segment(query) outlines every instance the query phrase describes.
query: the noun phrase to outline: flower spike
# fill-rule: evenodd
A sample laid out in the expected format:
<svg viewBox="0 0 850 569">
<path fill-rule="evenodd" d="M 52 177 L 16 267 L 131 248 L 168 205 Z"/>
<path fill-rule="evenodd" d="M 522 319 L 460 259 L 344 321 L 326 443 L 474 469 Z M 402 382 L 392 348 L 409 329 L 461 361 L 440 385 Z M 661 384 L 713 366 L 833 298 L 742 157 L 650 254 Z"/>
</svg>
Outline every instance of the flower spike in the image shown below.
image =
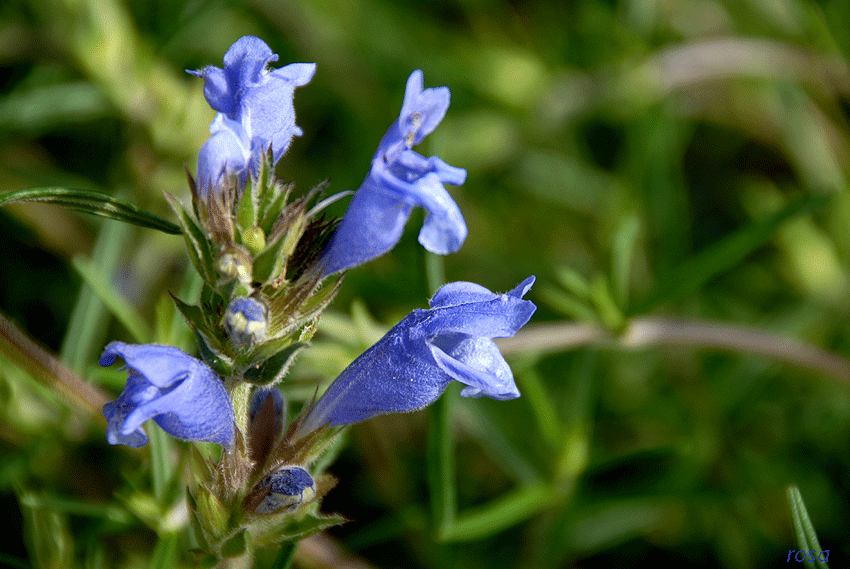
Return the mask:
<svg viewBox="0 0 850 569">
<path fill-rule="evenodd" d="M 323 254 L 323 273 L 329 275 L 362 264 L 389 251 L 399 240 L 414 205 L 422 207 L 428 212 L 419 235 L 419 242 L 429 251 L 444 255 L 457 251 L 466 239 L 467 227 L 459 208 L 443 184 L 461 185 L 466 179 L 466 170 L 449 165 L 437 157 L 426 158 L 411 149 L 436 128 L 445 115 L 449 105 L 450 93 L 447 87 L 423 89 L 423 73 L 418 69 L 409 76 L 400 115 L 384 136 L 373 159 L 369 174 L 354 195 L 344 216 Z"/>
</svg>

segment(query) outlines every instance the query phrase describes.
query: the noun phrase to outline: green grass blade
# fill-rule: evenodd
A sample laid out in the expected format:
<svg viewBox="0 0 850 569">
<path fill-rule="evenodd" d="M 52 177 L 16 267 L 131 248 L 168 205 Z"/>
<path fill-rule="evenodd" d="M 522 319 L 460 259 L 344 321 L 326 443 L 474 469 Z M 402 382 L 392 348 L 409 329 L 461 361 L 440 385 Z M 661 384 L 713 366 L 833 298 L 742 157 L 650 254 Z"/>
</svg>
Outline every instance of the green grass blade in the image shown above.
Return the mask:
<svg viewBox="0 0 850 569">
<path fill-rule="evenodd" d="M 457 411 L 457 417 L 465 432 L 468 432 L 481 444 L 482 448 L 505 473 L 515 480 L 527 484 L 537 483 L 542 477 L 538 468 L 527 458 L 525 450 L 511 439 L 505 431 L 504 426 L 498 422 L 498 417 L 492 407 L 483 401 L 467 400 Z"/>
<path fill-rule="evenodd" d="M 443 257 L 426 251 L 425 256 L 425 264 L 427 283 L 429 291 L 429 295 L 434 295 L 439 288 L 446 282 L 444 263 Z"/>
<path fill-rule="evenodd" d="M 177 566 L 180 545 L 180 536 L 176 533 L 167 533 L 161 536 L 157 542 L 151 557 L 149 565 L 150 569 L 171 569 Z"/>
<path fill-rule="evenodd" d="M 810 561 L 807 556 L 803 561 L 808 568 L 828 569 L 828 565 L 825 561 L 821 561 L 819 554 L 822 550 L 815 531 L 810 519 L 799 489 L 796 485 L 792 485 L 787 488 L 787 497 L 792 513 L 794 530 L 798 545 L 803 551 L 808 552 L 814 551 L 815 561 Z"/>
<path fill-rule="evenodd" d="M 611 286 L 614 299 L 621 311 L 627 310 L 629 300 L 629 291 L 634 250 L 640 231 L 640 223 L 637 215 L 631 214 L 623 219 L 613 237 L 611 256 Z"/>
<path fill-rule="evenodd" d="M 57 392 L 66 394 L 69 400 L 76 402 L 89 411 L 100 424 L 104 421 L 101 410 L 110 398 L 98 388 L 85 382 L 69 370 L 58 360 L 20 330 L 11 322 L 0 314 L 0 353 L 16 366 L 30 374 L 35 379 Z"/>
<path fill-rule="evenodd" d="M 26 560 L 18 558 L 8 554 L 0 553 L 0 565 L 14 569 L 31 569 L 30 565 L 28 564 Z"/>
<path fill-rule="evenodd" d="M 537 425 L 536 431 L 540 432 L 549 446 L 554 449 L 560 445 L 562 428 L 561 421 L 553 404 L 553 400 L 544 383 L 543 379 L 537 371 L 532 368 L 516 374 L 517 383 L 524 400 L 529 406 L 535 418 Z"/>
<path fill-rule="evenodd" d="M 147 431 L 149 438 L 149 450 L 150 454 L 152 479 L 154 494 L 161 508 L 165 511 L 168 505 L 166 493 L 172 474 L 173 469 L 169 457 L 170 453 L 170 449 L 173 443 L 169 436 L 160 428 L 151 424 Z"/>
<path fill-rule="evenodd" d="M 552 490 L 545 483 L 531 486 L 522 487 L 505 494 L 482 507 L 461 513 L 453 524 L 445 538 L 448 541 L 475 541 L 489 537 L 534 516 L 555 501 Z"/>
<path fill-rule="evenodd" d="M 698 291 L 711 279 L 733 268 L 758 248 L 766 243 L 786 221 L 819 209 L 827 203 L 829 196 L 822 194 L 814 194 L 789 204 L 781 210 L 764 220 L 747 226 L 707 247 L 695 256 L 661 278 L 655 288 L 634 313 L 643 313 L 660 303 L 679 301 L 692 295 Z"/>
<path fill-rule="evenodd" d="M 34 187 L 0 194 L 0 206 L 12 203 L 31 202 L 38 202 L 51 204 L 103 217 L 154 229 L 171 234 L 180 234 L 182 231 L 180 227 L 129 202 L 96 191 L 58 187 Z"/>
<path fill-rule="evenodd" d="M 97 504 L 85 501 L 81 499 L 67 498 L 45 494 L 23 493 L 19 499 L 22 506 L 37 509 L 41 509 L 64 514 L 94 518 L 98 518 L 120 524 L 131 524 L 136 520 L 128 511 L 119 506 L 111 504 Z"/>
<path fill-rule="evenodd" d="M 105 344 L 110 316 L 105 305 L 92 286 L 81 286 L 74 307 L 68 329 L 60 351 L 61 357 L 75 373 L 82 373 L 96 360 Z M 133 228 L 126 224 L 100 223 L 97 240 L 87 265 L 95 275 L 113 275 L 134 232 Z"/>
<path fill-rule="evenodd" d="M 92 262 L 86 260 L 80 257 L 75 257 L 72 261 L 73 267 L 100 300 L 116 317 L 130 333 L 136 343 L 145 343 L 152 340 L 152 332 L 139 313 L 114 291 L 104 279 L 104 272 Z"/>
</svg>

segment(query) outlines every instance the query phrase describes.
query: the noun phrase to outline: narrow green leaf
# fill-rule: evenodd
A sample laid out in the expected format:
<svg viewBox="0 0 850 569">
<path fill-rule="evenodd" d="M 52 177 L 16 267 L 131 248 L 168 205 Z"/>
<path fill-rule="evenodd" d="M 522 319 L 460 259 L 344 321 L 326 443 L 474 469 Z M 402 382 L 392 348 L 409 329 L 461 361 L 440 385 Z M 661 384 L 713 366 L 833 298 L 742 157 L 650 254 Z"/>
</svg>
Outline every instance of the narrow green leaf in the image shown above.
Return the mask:
<svg viewBox="0 0 850 569">
<path fill-rule="evenodd" d="M 254 193 L 251 187 L 247 187 L 243 192 L 236 209 L 236 218 L 238 227 L 242 230 L 249 228 L 257 224 L 257 206 Z"/>
<path fill-rule="evenodd" d="M 125 509 L 116 505 L 108 503 L 101 504 L 46 494 L 25 493 L 21 495 L 19 499 L 22 506 L 29 508 L 47 510 L 64 514 L 94 518 L 98 518 L 121 524 L 132 524 L 136 519 Z"/>
<path fill-rule="evenodd" d="M 91 286 L 82 286 L 78 293 L 67 332 L 64 337 L 60 353 L 61 358 L 70 368 L 75 373 L 81 374 L 98 357 L 106 342 L 110 315 L 104 303 Z M 135 229 L 127 224 L 103 222 L 99 224 L 98 236 L 88 265 L 96 275 L 104 275 L 103 280 L 114 274 L 125 253 L 125 248 L 130 242 Z"/>
<path fill-rule="evenodd" d="M 180 227 L 152 213 L 148 212 L 129 202 L 96 191 L 55 187 L 35 187 L 0 194 L 0 206 L 12 203 L 31 202 L 38 202 L 51 204 L 103 217 L 154 229 L 171 234 L 177 234 L 182 233 Z"/>
<path fill-rule="evenodd" d="M 425 264 L 428 289 L 429 296 L 433 296 L 437 291 L 446 281 L 444 261 L 442 256 L 425 251 Z"/>
<path fill-rule="evenodd" d="M 198 331 L 208 338 L 215 339 L 215 331 L 210 325 L 204 312 L 199 306 L 187 304 L 176 296 L 171 295 L 172 300 L 180 313 L 194 330 Z M 222 347 L 218 344 L 211 346 L 216 349 Z"/>
<path fill-rule="evenodd" d="M 792 485 L 787 488 L 787 497 L 791 509 L 793 520 L 794 530 L 798 545 L 802 551 L 808 552 L 815 551 L 815 562 L 810 561 L 807 554 L 804 562 L 808 568 L 828 569 L 827 563 L 821 560 L 819 554 L 822 550 L 813 525 L 810 519 L 799 489 L 796 485 Z"/>
<path fill-rule="evenodd" d="M 38 497 L 24 492 L 20 497 L 21 512 L 23 519 L 24 537 L 30 557 L 35 567 L 73 567 L 75 542 L 70 531 L 67 515 L 63 513 L 41 505 Z"/>
<path fill-rule="evenodd" d="M 339 514 L 321 514 L 309 512 L 294 517 L 290 512 L 282 511 L 253 522 L 249 527 L 253 545 L 261 547 L 266 547 L 300 540 L 320 532 L 327 528 L 342 524 L 349 520 Z"/>
<path fill-rule="evenodd" d="M 501 465 L 503 471 L 515 480 L 530 485 L 538 482 L 542 477 L 537 468 L 529 461 L 523 448 L 508 437 L 503 425 L 498 422 L 494 412 L 495 408 L 484 401 L 474 400 L 468 401 L 457 409 L 456 417 L 459 422 L 481 445 L 483 450 L 489 454 L 496 464 Z"/>
<path fill-rule="evenodd" d="M 173 569 L 177 564 L 180 547 L 180 536 L 176 533 L 170 532 L 159 537 L 151 557 L 149 565 L 150 569 Z"/>
<path fill-rule="evenodd" d="M 829 196 L 822 194 L 814 194 L 792 203 L 773 215 L 762 221 L 749 225 L 705 248 L 695 256 L 661 278 L 655 288 L 633 313 L 645 313 L 657 304 L 681 300 L 695 293 L 711 279 L 731 269 L 771 238 L 783 223 L 796 217 L 807 214 L 820 208 L 828 201 Z"/>
<path fill-rule="evenodd" d="M 102 408 L 111 399 L 98 388 L 88 384 L 66 368 L 63 363 L 41 347 L 7 319 L 0 314 L 0 353 L 16 366 L 30 374 L 34 378 L 54 391 L 63 393 L 72 401 L 79 403 L 91 413 L 99 423 L 103 424 Z"/>
<path fill-rule="evenodd" d="M 230 361 L 220 357 L 216 352 L 214 352 L 210 345 L 211 340 L 204 335 L 199 330 L 195 329 L 194 331 L 199 353 L 201 359 L 221 377 L 228 377 L 232 372 L 233 367 Z"/>
<path fill-rule="evenodd" d="M 166 502 L 166 490 L 172 476 L 173 471 L 169 457 L 172 444 L 170 437 L 161 429 L 152 425 L 147 431 L 149 438 L 148 448 L 150 455 L 153 486 L 154 494 L 163 511 L 165 511 L 168 505 Z"/>
<path fill-rule="evenodd" d="M 222 545 L 221 552 L 222 557 L 228 558 L 237 557 L 245 553 L 247 549 L 246 531 L 242 530 L 229 539 Z"/>
<path fill-rule="evenodd" d="M 71 264 L 77 272 L 100 300 L 113 314 L 130 333 L 136 343 L 145 343 L 152 340 L 152 333 L 150 328 L 139 313 L 114 291 L 110 285 L 104 278 L 104 274 L 93 262 L 80 257 L 74 257 Z"/>
<path fill-rule="evenodd" d="M 6 566 L 15 569 L 31 569 L 30 565 L 29 565 L 25 559 L 18 558 L 8 554 L 0 553 L 0 565 Z"/>
<path fill-rule="evenodd" d="M 536 515 L 555 501 L 553 491 L 545 484 L 522 487 L 506 494 L 481 507 L 461 513 L 449 529 L 444 539 L 448 541 L 475 541 L 492 536 Z"/>
<path fill-rule="evenodd" d="M 72 124 L 83 124 L 114 114 L 114 109 L 101 88 L 92 82 L 75 81 L 56 84 L 49 84 L 32 88 L 17 88 L 0 100 L 0 123 L 4 131 L 16 129 L 30 133 L 37 132 L 56 131 L 58 126 Z"/>
<path fill-rule="evenodd" d="M 542 434 L 547 443 L 553 450 L 560 446 L 562 426 L 556 410 L 552 402 L 553 398 L 548 392 L 540 375 L 533 369 L 529 369 L 515 376 L 524 400 L 529 406 L 536 419 L 537 426 L 536 430 Z"/>
<path fill-rule="evenodd" d="M 600 320 L 594 309 L 590 307 L 587 303 L 553 286 L 548 286 L 544 284 L 537 291 L 537 295 L 543 299 L 545 303 L 571 320 L 594 323 Z"/>
<path fill-rule="evenodd" d="M 591 294 L 590 285 L 586 278 L 572 268 L 564 266 L 556 268 L 554 276 L 556 280 L 563 288 L 576 297 L 583 300 L 590 300 Z"/>
<path fill-rule="evenodd" d="M 684 515 L 685 505 L 674 499 L 661 496 L 643 496 L 634 498 L 617 499 L 592 503 L 584 507 L 578 507 L 559 513 L 566 518 L 564 524 L 557 524 L 557 529 L 552 534 L 548 547 L 556 558 L 565 556 L 589 556 L 640 536 L 650 535 L 667 521 Z M 563 559 L 553 562 L 558 566 L 572 565 Z"/>
<path fill-rule="evenodd" d="M 611 256 L 611 284 L 613 297 L 620 310 L 626 310 L 629 302 L 629 291 L 632 260 L 634 252 L 634 247 L 639 234 L 640 226 L 637 216 L 632 214 L 625 217 L 620 224 L 613 237 Z"/>
<path fill-rule="evenodd" d="M 294 342 L 261 363 L 255 365 L 248 368 L 243 375 L 245 380 L 257 385 L 266 385 L 273 384 L 284 376 L 293 360 L 296 355 L 308 345 L 302 342 Z"/>
</svg>

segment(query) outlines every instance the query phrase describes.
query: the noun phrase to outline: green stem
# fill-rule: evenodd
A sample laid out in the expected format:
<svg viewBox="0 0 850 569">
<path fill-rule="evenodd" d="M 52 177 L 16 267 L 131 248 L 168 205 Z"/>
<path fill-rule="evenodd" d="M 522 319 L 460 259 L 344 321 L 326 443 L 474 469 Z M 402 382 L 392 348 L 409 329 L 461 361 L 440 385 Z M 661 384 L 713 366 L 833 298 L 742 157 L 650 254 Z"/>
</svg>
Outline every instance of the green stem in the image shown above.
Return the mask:
<svg viewBox="0 0 850 569">
<path fill-rule="evenodd" d="M 455 461 L 454 452 L 453 421 L 454 393 L 445 393 L 427 409 L 429 425 L 427 441 L 427 473 L 430 490 L 432 524 L 438 540 L 442 540 L 450 534 L 456 515 Z"/>
<path fill-rule="evenodd" d="M 289 569 L 292 565 L 298 541 L 284 543 L 281 547 L 278 554 L 271 567 L 271 569 Z"/>
</svg>

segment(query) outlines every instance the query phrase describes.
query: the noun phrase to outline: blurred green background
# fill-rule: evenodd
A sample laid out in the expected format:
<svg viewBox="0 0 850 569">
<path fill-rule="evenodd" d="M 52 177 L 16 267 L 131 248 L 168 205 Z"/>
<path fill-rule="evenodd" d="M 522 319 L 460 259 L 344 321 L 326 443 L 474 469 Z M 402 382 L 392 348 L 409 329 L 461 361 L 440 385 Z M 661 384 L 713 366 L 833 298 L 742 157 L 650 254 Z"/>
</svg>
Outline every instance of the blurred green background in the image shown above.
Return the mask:
<svg viewBox="0 0 850 569">
<path fill-rule="evenodd" d="M 202 82 L 182 70 L 220 64 L 229 45 L 244 34 L 260 35 L 287 62 L 317 62 L 315 79 L 296 93 L 297 123 L 304 131 L 278 166 L 278 175 L 303 191 L 328 178 L 334 191 L 358 188 L 380 138 L 399 113 L 407 76 L 422 68 L 426 87 L 449 85 L 453 102 L 443 123 L 417 150 L 469 170 L 466 184 L 451 191 L 468 220 L 469 236 L 461 251 L 444 259 L 446 281 L 469 280 L 502 292 L 534 273 L 535 322 L 557 327 L 507 349 L 523 398 L 509 402 L 463 400 L 450 388 L 455 444 L 456 522 L 434 527 L 425 448 L 436 412 L 377 418 L 350 429 L 347 447 L 329 470 L 341 479 L 323 506 L 353 519 L 296 556 L 296 566 L 322 566 L 317 553 L 337 546 L 358 563 L 382 567 L 631 567 L 639 563 L 740 569 L 776 567 L 796 548 L 784 488 L 797 483 L 833 568 L 850 565 L 850 377 L 845 369 L 828 373 L 762 356 L 743 345 L 722 351 L 660 341 L 615 341 L 637 316 L 755 329 L 779 352 L 792 350 L 791 340 L 849 357 L 850 219 L 847 178 L 850 173 L 850 2 L 785 0 L 396 1 L 5 0 L 0 6 L 0 192 L 41 185 L 88 188 L 120 196 L 172 220 L 163 190 L 189 200 L 184 165 L 192 172 L 213 115 L 202 97 Z M 13 530 L 0 538 L 0 563 L 13 567 L 192 567 L 181 479 L 185 447 L 167 440 L 171 461 L 160 465 L 145 451 L 107 447 L 99 418 L 13 363 L 8 354 L 0 362 L 0 503 Z M 191 349 L 191 337 L 168 303 L 167 290 L 192 301 L 193 285 L 181 238 L 29 203 L 0 209 L 0 310 L 84 378 L 114 396 L 122 389 L 122 374 L 95 366 L 108 340 L 171 342 Z M 294 402 L 310 396 L 398 319 L 427 302 L 426 256 L 415 239 L 423 215 L 416 213 L 401 242 L 389 255 L 352 271 L 284 390 Z M 570 340 L 583 324 L 594 331 L 589 341 Z M 273 555 L 261 551 L 257 567 L 268 567 Z"/>
</svg>

